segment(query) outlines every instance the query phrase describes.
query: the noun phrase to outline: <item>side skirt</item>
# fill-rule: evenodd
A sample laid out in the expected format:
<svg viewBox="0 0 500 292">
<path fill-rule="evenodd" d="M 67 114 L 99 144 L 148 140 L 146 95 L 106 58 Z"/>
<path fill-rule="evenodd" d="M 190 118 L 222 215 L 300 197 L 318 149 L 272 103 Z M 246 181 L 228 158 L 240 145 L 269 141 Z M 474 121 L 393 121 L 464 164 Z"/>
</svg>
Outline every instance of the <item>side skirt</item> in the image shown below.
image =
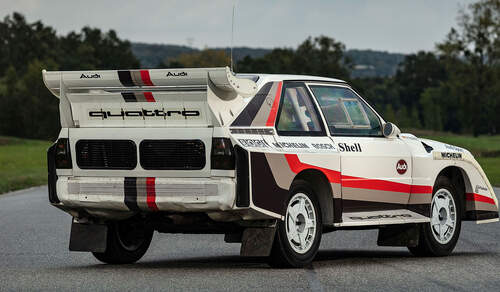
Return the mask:
<svg viewBox="0 0 500 292">
<path fill-rule="evenodd" d="M 398 209 L 394 210 L 367 211 L 361 212 L 352 212 L 346 213 L 345 211 L 342 215 L 342 223 L 334 223 L 334 227 L 342 227 L 365 226 L 372 226 L 387 225 L 398 224 L 421 223 L 430 222 L 430 218 L 409 210 L 407 209 Z"/>
</svg>

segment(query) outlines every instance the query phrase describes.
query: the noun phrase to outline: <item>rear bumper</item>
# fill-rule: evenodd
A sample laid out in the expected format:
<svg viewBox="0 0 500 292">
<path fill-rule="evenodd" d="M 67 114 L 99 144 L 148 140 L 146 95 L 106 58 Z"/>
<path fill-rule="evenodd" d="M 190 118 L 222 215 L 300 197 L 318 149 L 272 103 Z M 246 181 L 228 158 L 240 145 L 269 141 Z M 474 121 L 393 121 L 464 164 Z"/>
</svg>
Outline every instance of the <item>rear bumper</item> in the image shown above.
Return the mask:
<svg viewBox="0 0 500 292">
<path fill-rule="evenodd" d="M 140 211 L 209 212 L 216 211 L 227 211 L 236 209 L 235 204 L 235 192 L 236 184 L 234 178 L 161 178 L 85 177 L 72 177 L 58 176 L 56 183 L 57 201 L 51 201 L 54 205 L 62 207 L 67 210 L 73 210 L 83 209 L 91 213 L 95 211 L 135 212 Z"/>
</svg>

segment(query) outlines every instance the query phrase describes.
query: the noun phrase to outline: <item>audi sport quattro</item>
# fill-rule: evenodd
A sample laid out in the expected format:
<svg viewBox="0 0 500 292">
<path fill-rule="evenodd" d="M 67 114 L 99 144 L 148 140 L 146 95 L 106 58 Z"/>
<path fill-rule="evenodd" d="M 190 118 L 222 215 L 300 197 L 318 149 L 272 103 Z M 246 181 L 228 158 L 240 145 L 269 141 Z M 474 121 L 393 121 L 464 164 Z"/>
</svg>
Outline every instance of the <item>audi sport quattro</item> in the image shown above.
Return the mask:
<svg viewBox="0 0 500 292">
<path fill-rule="evenodd" d="M 462 220 L 483 223 L 498 221 L 498 201 L 485 174 L 470 152 L 462 148 L 401 133 L 397 126 L 384 120 L 348 83 L 337 79 L 309 76 L 254 74 L 234 74 L 227 68 L 42 72 L 46 87 L 60 100 L 61 131 L 58 139 L 48 151 L 49 199 L 51 204 L 73 216 L 69 250 L 91 252 L 99 261 L 116 264 L 136 262 L 147 252 L 154 231 L 165 233 L 223 233 L 226 242 L 241 243 L 241 256 L 266 256 L 273 267 L 301 267 L 311 262 L 318 251 L 322 234 L 336 230 L 374 228 L 379 229 L 378 246 L 406 246 L 413 255 L 441 256 L 450 254 L 458 241 Z"/>
</svg>

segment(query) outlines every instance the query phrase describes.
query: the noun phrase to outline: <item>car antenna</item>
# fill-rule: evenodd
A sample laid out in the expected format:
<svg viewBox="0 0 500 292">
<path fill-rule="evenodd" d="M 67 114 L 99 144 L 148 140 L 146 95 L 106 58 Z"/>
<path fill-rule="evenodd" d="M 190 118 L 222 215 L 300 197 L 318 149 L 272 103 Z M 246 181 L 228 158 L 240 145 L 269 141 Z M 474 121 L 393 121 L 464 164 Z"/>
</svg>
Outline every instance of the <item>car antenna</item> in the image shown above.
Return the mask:
<svg viewBox="0 0 500 292">
<path fill-rule="evenodd" d="M 238 0 L 234 0 L 236 1 L 233 1 L 232 14 L 232 20 L 231 35 L 231 39 L 230 56 L 230 63 L 231 71 L 234 72 L 233 69 L 233 50 L 234 32 L 234 27 L 235 9 L 237 1 Z"/>
</svg>

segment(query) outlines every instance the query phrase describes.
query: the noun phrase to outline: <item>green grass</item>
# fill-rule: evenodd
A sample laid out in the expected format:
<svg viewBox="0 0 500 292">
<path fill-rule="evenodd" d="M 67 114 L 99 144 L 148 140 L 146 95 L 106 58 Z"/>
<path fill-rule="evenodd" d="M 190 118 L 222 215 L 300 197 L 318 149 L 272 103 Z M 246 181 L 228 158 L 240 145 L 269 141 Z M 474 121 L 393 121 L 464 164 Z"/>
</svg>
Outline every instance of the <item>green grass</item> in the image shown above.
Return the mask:
<svg viewBox="0 0 500 292">
<path fill-rule="evenodd" d="M 7 137 L 0 137 L 0 194 L 3 193 L 38 185 L 43 185 L 47 183 L 46 152 L 47 148 L 51 145 L 51 142 L 45 141 L 23 139 Z"/>
<path fill-rule="evenodd" d="M 489 179 L 491 184 L 495 186 L 500 186 L 500 135 L 492 136 L 481 136 L 477 137 L 462 135 L 457 135 L 446 133 L 413 130 L 409 130 L 408 133 L 414 133 L 417 137 L 426 138 L 465 148 L 471 152 L 482 167 Z"/>
</svg>

